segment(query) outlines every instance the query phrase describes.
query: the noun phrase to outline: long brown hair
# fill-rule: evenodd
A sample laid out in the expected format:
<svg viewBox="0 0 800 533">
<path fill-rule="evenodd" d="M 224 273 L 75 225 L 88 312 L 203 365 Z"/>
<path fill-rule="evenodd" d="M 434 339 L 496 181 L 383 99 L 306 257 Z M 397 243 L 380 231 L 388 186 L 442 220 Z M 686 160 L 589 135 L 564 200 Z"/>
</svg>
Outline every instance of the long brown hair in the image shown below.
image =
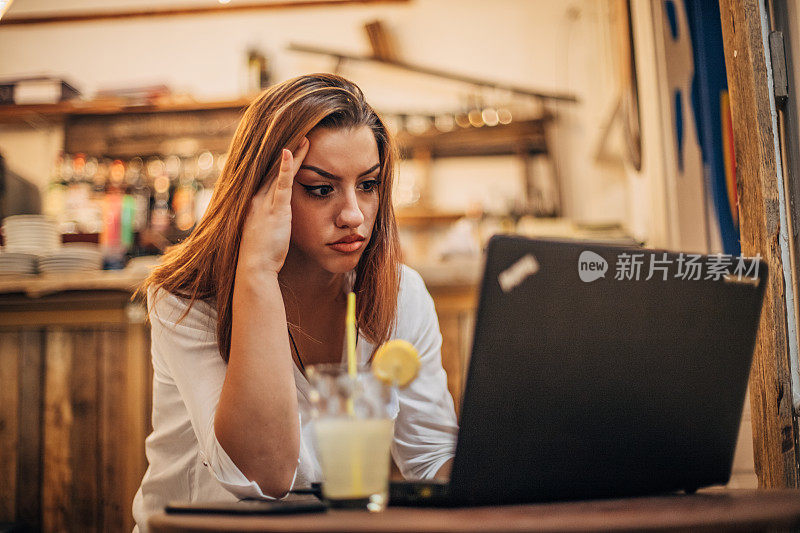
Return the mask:
<svg viewBox="0 0 800 533">
<path fill-rule="evenodd" d="M 350 128 L 366 126 L 372 130 L 378 146 L 380 162 L 379 206 L 371 238 L 356 268 L 354 290 L 357 295 L 357 318 L 359 330 L 376 347 L 387 339 L 395 320 L 400 278 L 400 248 L 391 197 L 396 157 L 396 147 L 383 121 L 365 100 L 362 92 L 354 83 L 333 74 L 313 74 L 290 79 L 265 91 L 247 108 L 233 138 L 225 165 L 218 179 L 207 212 L 186 240 L 166 251 L 162 262 L 143 283 L 138 292 L 145 292 L 149 288 L 159 288 L 189 300 L 190 307 L 196 300 L 216 300 L 217 313 L 217 337 L 220 354 L 227 363 L 231 345 L 232 303 L 236 268 L 242 232 L 251 200 L 264 184 L 272 181 L 278 174 L 281 152 L 284 147 L 294 150 L 313 128 Z"/>
</svg>

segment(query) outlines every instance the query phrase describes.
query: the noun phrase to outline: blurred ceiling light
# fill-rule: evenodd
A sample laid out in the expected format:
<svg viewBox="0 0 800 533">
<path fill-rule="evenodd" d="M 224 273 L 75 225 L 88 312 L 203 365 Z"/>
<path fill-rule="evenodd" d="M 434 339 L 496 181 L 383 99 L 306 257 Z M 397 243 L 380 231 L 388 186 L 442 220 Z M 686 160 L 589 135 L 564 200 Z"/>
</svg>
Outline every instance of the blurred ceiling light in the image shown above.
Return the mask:
<svg viewBox="0 0 800 533">
<path fill-rule="evenodd" d="M 448 114 L 436 116 L 434 120 L 434 125 L 437 130 L 444 132 L 448 132 L 454 129 L 455 125 L 455 121 L 453 116 Z"/>
<path fill-rule="evenodd" d="M 111 167 L 110 174 L 111 182 L 116 185 L 120 184 L 124 181 L 125 169 L 124 163 L 120 160 L 115 160 Z"/>
<path fill-rule="evenodd" d="M 490 127 L 495 126 L 499 123 L 499 118 L 498 113 L 495 109 L 491 108 L 485 108 L 481 114 L 482 119 L 485 124 Z"/>
<path fill-rule="evenodd" d="M 147 166 L 147 174 L 153 179 L 159 176 L 165 172 L 165 166 L 162 160 L 156 157 L 149 159 Z"/>
<path fill-rule="evenodd" d="M 92 157 L 87 159 L 84 168 L 84 174 L 88 176 L 94 176 L 98 169 L 98 162 L 96 158 Z"/>
<path fill-rule="evenodd" d="M 477 109 L 469 111 L 468 116 L 469 124 L 475 127 L 482 127 L 484 124 L 481 111 Z"/>
<path fill-rule="evenodd" d="M 0 0 L 0 20 L 4 16 L 11 6 L 13 2 L 13 0 Z"/>
<path fill-rule="evenodd" d="M 512 119 L 512 113 L 507 109 L 499 109 L 497 112 L 499 123 L 505 125 L 511 123 Z"/>
<path fill-rule="evenodd" d="M 180 158 L 177 155 L 173 154 L 167 157 L 165 161 L 165 169 L 169 177 L 173 178 L 177 177 L 180 172 L 182 166 Z"/>
<path fill-rule="evenodd" d="M 128 170 L 135 172 L 141 172 L 144 165 L 143 161 L 141 157 L 136 156 L 129 160 L 128 165 Z"/>
<path fill-rule="evenodd" d="M 229 4 L 231 0 L 218 0 L 220 4 L 226 5 L 224 4 Z"/>
<path fill-rule="evenodd" d="M 220 172 L 224 169 L 227 158 L 227 153 L 222 153 L 217 156 L 216 161 L 216 167 L 219 172 Z"/>
<path fill-rule="evenodd" d="M 400 122 L 396 116 L 390 115 L 382 115 L 382 119 L 388 130 L 394 135 L 398 133 L 400 129 Z"/>
<path fill-rule="evenodd" d="M 207 171 L 211 169 L 213 165 L 213 156 L 210 151 L 205 151 L 199 155 L 197 161 L 197 165 L 201 171 Z"/>
<path fill-rule="evenodd" d="M 160 194 L 163 194 L 169 191 L 170 185 L 170 180 L 166 175 L 162 174 L 162 175 L 155 178 L 153 185 L 156 192 Z"/>
<path fill-rule="evenodd" d="M 409 116 L 406 122 L 406 128 L 411 134 L 416 135 L 420 135 L 424 133 L 428 130 L 430 126 L 430 122 L 428 118 L 424 116 L 417 115 Z"/>
<path fill-rule="evenodd" d="M 465 113 L 457 113 L 454 118 L 455 122 L 458 126 L 462 128 L 466 128 L 470 126 L 470 121 L 468 115 Z"/>
</svg>

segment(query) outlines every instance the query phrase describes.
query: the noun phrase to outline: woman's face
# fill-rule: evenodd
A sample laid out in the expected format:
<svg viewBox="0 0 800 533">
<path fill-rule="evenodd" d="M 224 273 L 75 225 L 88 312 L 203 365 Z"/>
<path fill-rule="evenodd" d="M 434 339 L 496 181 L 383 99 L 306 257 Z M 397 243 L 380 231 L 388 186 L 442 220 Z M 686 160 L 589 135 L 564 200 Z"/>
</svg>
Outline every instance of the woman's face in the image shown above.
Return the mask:
<svg viewBox="0 0 800 533">
<path fill-rule="evenodd" d="M 344 273 L 354 269 L 370 240 L 379 204 L 379 186 L 380 162 L 377 142 L 370 128 L 363 126 L 352 129 L 337 129 L 319 128 L 306 135 L 310 143 L 308 152 L 294 180 L 291 203 L 292 209 L 291 244 L 289 254 L 295 265 L 303 267 L 317 267 L 334 274 Z"/>
</svg>

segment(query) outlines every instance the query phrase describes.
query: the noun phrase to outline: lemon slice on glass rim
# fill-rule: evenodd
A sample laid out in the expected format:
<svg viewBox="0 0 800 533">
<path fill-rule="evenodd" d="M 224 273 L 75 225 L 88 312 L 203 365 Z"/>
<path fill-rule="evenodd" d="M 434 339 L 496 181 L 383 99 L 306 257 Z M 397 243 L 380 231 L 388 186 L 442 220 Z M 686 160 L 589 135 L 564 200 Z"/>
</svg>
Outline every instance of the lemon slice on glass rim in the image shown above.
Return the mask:
<svg viewBox="0 0 800 533">
<path fill-rule="evenodd" d="M 407 341 L 400 339 L 393 339 L 383 344 L 376 352 L 371 365 L 373 374 L 381 381 L 403 387 L 409 384 L 417 375 L 420 365 L 418 353 L 414 346 Z"/>
</svg>

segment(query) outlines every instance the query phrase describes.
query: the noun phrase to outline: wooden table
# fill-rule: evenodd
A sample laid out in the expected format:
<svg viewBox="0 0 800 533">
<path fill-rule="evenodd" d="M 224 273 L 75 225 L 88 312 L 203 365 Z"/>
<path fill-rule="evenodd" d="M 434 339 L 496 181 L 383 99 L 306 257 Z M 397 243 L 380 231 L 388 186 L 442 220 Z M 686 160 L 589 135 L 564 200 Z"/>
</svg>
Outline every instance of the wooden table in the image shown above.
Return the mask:
<svg viewBox="0 0 800 533">
<path fill-rule="evenodd" d="M 224 531 L 305 532 L 452 532 L 591 531 L 623 531 L 728 530 L 747 531 L 800 529 L 800 490 L 716 490 L 702 491 L 694 495 L 676 495 L 623 499 L 457 509 L 429 509 L 391 508 L 382 513 L 370 513 L 354 511 L 331 511 L 319 514 L 272 516 L 176 515 L 159 514 L 152 516 L 149 522 L 152 533 Z"/>
</svg>

